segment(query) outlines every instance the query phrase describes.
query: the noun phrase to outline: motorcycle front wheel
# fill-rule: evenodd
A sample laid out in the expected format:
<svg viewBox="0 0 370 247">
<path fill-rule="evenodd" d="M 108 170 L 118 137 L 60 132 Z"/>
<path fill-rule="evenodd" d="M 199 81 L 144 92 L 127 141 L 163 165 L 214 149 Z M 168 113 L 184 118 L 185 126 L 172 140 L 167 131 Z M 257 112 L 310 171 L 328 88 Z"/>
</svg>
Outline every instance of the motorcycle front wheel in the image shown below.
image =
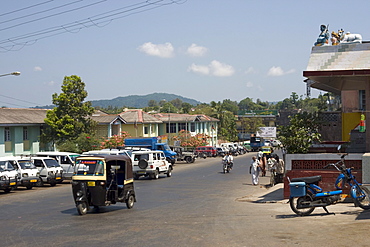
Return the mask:
<svg viewBox="0 0 370 247">
<path fill-rule="evenodd" d="M 356 196 L 354 199 L 354 204 L 365 210 L 369 210 L 370 208 L 370 190 L 366 187 L 362 185 L 358 185 L 358 187 L 356 186 L 352 188 L 355 190 L 355 194 Z"/>
<path fill-rule="evenodd" d="M 311 192 L 307 192 L 307 193 L 305 196 L 297 197 L 290 198 L 289 202 L 291 207 L 292 211 L 298 215 L 302 216 L 306 216 L 311 214 L 314 211 L 315 207 L 305 207 L 308 205 L 313 201 L 313 196 Z"/>
</svg>

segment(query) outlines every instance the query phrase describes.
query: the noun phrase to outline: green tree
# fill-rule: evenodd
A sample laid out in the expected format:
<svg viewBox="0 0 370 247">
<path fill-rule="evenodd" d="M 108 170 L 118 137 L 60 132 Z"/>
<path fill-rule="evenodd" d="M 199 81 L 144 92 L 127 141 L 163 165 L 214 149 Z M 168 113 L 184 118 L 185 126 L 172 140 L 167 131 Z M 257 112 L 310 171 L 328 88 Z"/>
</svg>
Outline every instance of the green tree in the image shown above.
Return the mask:
<svg viewBox="0 0 370 247">
<path fill-rule="evenodd" d="M 161 106 L 160 111 L 162 113 L 177 113 L 178 111 L 178 109 L 170 102 L 166 102 Z"/>
<path fill-rule="evenodd" d="M 94 135 L 90 135 L 86 133 L 82 133 L 74 140 L 69 140 L 59 145 L 58 146 L 58 150 L 63 152 L 64 151 L 69 152 L 80 153 L 92 150 L 97 150 L 100 146 L 101 140 Z"/>
<path fill-rule="evenodd" d="M 288 153 L 307 153 L 311 145 L 316 142 L 319 142 L 321 137 L 320 133 L 318 133 L 320 124 L 319 116 L 315 113 L 310 113 L 304 112 L 304 113 L 293 115 L 295 116 L 290 117 L 290 122 L 288 126 L 283 126 L 280 132 L 279 137 L 283 145 L 286 149 Z"/>
<path fill-rule="evenodd" d="M 178 98 L 175 99 L 170 101 L 174 107 L 178 108 L 179 110 L 181 108 L 183 101 Z"/>
<path fill-rule="evenodd" d="M 181 106 L 181 109 L 182 113 L 187 114 L 185 113 L 190 113 L 190 112 L 193 107 L 190 103 L 184 102 L 183 102 Z"/>
<path fill-rule="evenodd" d="M 68 141 L 76 140 L 82 133 L 91 134 L 96 123 L 90 117 L 93 113 L 95 109 L 91 106 L 91 102 L 84 102 L 84 101 L 88 94 L 85 88 L 85 83 L 76 75 L 64 77 L 62 87 L 62 93 L 59 94 L 55 93 L 52 96 L 52 103 L 56 106 L 51 110 L 47 111 L 45 122 L 47 126 L 41 136 L 41 140 L 46 143 L 50 142 L 54 144 L 60 145 Z"/>
<path fill-rule="evenodd" d="M 244 130 L 245 133 L 256 133 L 259 128 L 260 127 L 264 127 L 262 120 L 262 118 L 258 117 L 242 117 L 241 120 L 241 126 Z"/>
<path fill-rule="evenodd" d="M 148 103 L 148 107 L 154 107 L 158 106 L 158 102 L 155 100 L 149 100 Z"/>
<path fill-rule="evenodd" d="M 229 99 L 225 99 L 224 101 L 223 99 L 222 105 L 222 109 L 225 111 L 229 111 L 236 115 L 237 114 L 239 109 L 238 105 L 236 101 L 232 101 Z"/>
</svg>

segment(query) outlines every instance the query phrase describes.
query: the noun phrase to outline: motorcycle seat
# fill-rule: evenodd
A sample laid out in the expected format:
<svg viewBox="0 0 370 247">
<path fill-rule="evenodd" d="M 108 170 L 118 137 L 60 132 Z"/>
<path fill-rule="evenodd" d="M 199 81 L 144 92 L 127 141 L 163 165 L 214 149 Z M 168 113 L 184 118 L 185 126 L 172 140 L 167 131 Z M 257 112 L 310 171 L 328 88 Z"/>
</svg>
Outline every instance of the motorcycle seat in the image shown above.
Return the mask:
<svg viewBox="0 0 370 247">
<path fill-rule="evenodd" d="M 321 175 L 317 175 L 317 176 L 306 177 L 294 178 L 291 179 L 291 182 L 304 182 L 308 184 L 311 184 L 316 183 L 322 180 L 322 176 Z"/>
</svg>

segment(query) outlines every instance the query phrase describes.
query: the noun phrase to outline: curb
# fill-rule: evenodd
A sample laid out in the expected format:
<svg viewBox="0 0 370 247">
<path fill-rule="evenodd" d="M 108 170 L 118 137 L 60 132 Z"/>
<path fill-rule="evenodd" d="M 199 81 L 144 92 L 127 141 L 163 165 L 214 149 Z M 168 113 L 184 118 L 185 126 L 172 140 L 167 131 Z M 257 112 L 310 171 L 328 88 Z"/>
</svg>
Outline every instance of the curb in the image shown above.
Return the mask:
<svg viewBox="0 0 370 247">
<path fill-rule="evenodd" d="M 236 201 L 241 202 L 263 203 L 281 203 L 285 204 L 288 203 L 288 199 L 284 199 L 283 194 L 283 190 L 284 184 L 280 183 L 276 185 L 272 187 L 271 188 L 269 184 L 265 185 L 261 185 L 254 191 L 252 195 L 247 195 L 240 198 L 237 198 Z"/>
</svg>

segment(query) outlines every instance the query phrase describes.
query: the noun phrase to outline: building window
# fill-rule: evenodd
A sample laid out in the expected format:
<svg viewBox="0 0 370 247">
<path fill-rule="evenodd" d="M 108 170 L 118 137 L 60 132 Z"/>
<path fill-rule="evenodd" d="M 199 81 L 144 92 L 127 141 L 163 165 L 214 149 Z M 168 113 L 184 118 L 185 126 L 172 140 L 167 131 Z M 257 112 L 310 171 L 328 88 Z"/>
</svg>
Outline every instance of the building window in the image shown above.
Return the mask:
<svg viewBox="0 0 370 247">
<path fill-rule="evenodd" d="M 187 126 L 186 125 L 188 124 L 184 123 L 179 123 L 178 126 L 180 131 L 183 130 L 187 130 Z"/>
<path fill-rule="evenodd" d="M 149 127 L 145 126 L 144 129 L 144 134 L 148 134 L 149 132 Z"/>
<path fill-rule="evenodd" d="M 195 125 L 195 124 L 193 121 L 190 125 L 190 130 L 191 132 L 195 132 L 195 128 L 196 130 Z"/>
<path fill-rule="evenodd" d="M 23 127 L 23 140 L 29 140 L 28 137 L 28 131 L 27 127 Z"/>
<path fill-rule="evenodd" d="M 176 133 L 176 123 L 170 123 L 168 124 L 167 122 L 166 127 L 166 132 L 169 133 Z"/>
<path fill-rule="evenodd" d="M 365 90 L 359 90 L 359 109 L 363 111 L 367 110 L 366 109 L 366 103 Z"/>
<path fill-rule="evenodd" d="M 11 137 L 10 128 L 9 127 L 5 127 L 4 132 L 4 141 L 11 141 Z"/>
</svg>

